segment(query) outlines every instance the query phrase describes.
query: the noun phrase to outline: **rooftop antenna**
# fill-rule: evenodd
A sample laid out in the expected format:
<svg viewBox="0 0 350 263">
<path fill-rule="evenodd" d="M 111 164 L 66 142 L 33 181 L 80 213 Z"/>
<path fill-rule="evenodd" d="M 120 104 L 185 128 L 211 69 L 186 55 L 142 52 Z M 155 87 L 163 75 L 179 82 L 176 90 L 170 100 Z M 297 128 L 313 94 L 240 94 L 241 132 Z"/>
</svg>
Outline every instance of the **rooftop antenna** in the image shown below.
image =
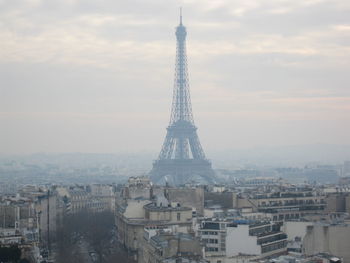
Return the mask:
<svg viewBox="0 0 350 263">
<path fill-rule="evenodd" d="M 180 25 L 182 25 L 182 7 L 180 7 Z"/>
</svg>

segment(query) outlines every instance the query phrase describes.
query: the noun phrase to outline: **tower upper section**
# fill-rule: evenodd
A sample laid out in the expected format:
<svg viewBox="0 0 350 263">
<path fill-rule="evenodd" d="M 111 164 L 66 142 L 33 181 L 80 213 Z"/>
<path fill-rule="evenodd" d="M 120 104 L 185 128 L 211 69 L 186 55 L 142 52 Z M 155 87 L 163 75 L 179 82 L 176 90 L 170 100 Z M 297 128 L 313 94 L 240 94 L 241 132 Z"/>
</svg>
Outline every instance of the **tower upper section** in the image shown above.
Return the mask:
<svg viewBox="0 0 350 263">
<path fill-rule="evenodd" d="M 188 73 L 187 65 L 186 46 L 186 38 L 187 34 L 186 29 L 182 22 L 182 15 L 180 12 L 180 24 L 176 28 L 177 47 L 176 52 L 175 75 L 173 95 L 172 111 L 171 114 L 170 125 L 172 125 L 179 121 L 185 121 L 194 124 L 192 110 L 189 88 Z"/>
<path fill-rule="evenodd" d="M 186 34 L 187 36 L 186 28 L 187 27 L 183 26 L 182 21 L 182 15 L 180 15 L 180 23 L 178 27 L 176 29 L 176 33 L 177 41 L 178 41 L 182 42 L 186 40 Z"/>
</svg>

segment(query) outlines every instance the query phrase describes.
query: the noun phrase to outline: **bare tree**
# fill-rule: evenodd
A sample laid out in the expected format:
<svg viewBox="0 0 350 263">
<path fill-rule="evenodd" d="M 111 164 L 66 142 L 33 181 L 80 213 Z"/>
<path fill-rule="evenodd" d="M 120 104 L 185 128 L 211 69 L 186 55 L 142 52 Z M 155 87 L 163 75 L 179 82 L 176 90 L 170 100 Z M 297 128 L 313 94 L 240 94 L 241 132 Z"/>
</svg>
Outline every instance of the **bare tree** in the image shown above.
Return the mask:
<svg viewBox="0 0 350 263">
<path fill-rule="evenodd" d="M 68 258 L 74 260 L 73 262 L 82 262 L 81 258 L 76 258 L 82 256 L 78 253 L 79 247 L 77 243 L 79 239 L 84 238 L 94 250 L 98 256 L 101 262 L 107 262 L 106 248 L 110 247 L 110 241 L 112 237 L 112 230 L 114 226 L 114 217 L 112 212 L 105 212 L 95 213 L 88 211 L 83 211 L 72 215 L 66 215 L 63 219 L 62 224 L 58 232 L 57 239 L 58 253 L 57 262 L 68 262 Z"/>
</svg>

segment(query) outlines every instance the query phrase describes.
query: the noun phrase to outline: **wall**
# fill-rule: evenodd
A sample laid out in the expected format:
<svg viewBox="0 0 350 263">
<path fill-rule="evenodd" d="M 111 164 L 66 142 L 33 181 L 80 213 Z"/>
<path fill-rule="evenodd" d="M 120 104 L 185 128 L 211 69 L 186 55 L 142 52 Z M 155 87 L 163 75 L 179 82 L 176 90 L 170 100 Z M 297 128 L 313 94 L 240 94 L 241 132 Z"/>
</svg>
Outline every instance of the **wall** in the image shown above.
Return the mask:
<svg viewBox="0 0 350 263">
<path fill-rule="evenodd" d="M 311 255 L 322 252 L 327 252 L 336 256 L 342 257 L 345 263 L 350 263 L 350 225 L 324 225 L 318 224 L 307 228 L 307 233 L 304 239 L 303 243 L 304 251 L 306 255 Z"/>
<path fill-rule="evenodd" d="M 192 218 L 192 210 L 168 210 L 164 209 L 166 210 L 153 211 L 149 211 L 149 219 L 152 220 L 164 220 L 168 221 L 172 223 L 184 223 L 182 222 L 188 223 Z M 177 214 L 180 213 L 180 219 L 178 222 L 177 218 Z"/>
<path fill-rule="evenodd" d="M 204 213 L 204 192 L 203 188 L 167 188 L 165 191 L 168 198 L 170 202 L 178 202 L 184 207 L 191 207 L 196 208 L 197 214 L 199 215 L 203 215 Z"/>
<path fill-rule="evenodd" d="M 127 218 L 144 218 L 145 214 L 144 215 L 144 210 L 143 206 L 152 202 L 148 200 L 128 200 L 128 204 L 125 212 L 124 215 Z"/>
<path fill-rule="evenodd" d="M 49 196 L 44 196 L 40 198 L 36 208 L 38 213 L 40 210 L 40 220 L 39 218 L 40 226 L 40 237 L 43 244 L 47 244 L 49 240 L 51 242 L 50 243 L 54 241 L 56 237 L 57 223 L 57 196 L 55 195 L 51 195 L 48 197 Z"/>
<path fill-rule="evenodd" d="M 213 205 L 219 205 L 223 208 L 229 208 L 227 209 L 233 208 L 233 193 L 229 192 L 230 193 L 212 192 L 205 192 L 205 201 L 209 200 L 213 201 L 210 203 Z"/>
<path fill-rule="evenodd" d="M 288 238 L 288 240 L 292 240 L 291 241 L 295 240 L 295 237 L 299 237 L 303 239 L 305 236 L 307 232 L 307 226 L 310 226 L 314 223 L 310 222 L 306 222 L 290 221 L 285 221 L 283 225 L 281 230 L 287 234 Z"/>
<path fill-rule="evenodd" d="M 350 214 L 350 195 L 348 195 L 345 200 L 345 212 Z"/>
<path fill-rule="evenodd" d="M 227 227 L 226 246 L 226 256 L 229 257 L 236 256 L 240 253 L 242 253 L 252 255 L 259 255 L 261 254 L 261 250 L 260 246 L 257 245 L 257 237 L 253 236 L 249 236 L 249 225 L 239 225 L 236 227 Z"/>
<path fill-rule="evenodd" d="M 327 205 L 325 209 L 325 212 L 329 213 L 336 212 L 345 212 L 346 203 L 345 201 L 346 195 L 341 193 L 335 193 L 337 194 L 332 194 L 328 195 L 325 199 Z"/>
</svg>

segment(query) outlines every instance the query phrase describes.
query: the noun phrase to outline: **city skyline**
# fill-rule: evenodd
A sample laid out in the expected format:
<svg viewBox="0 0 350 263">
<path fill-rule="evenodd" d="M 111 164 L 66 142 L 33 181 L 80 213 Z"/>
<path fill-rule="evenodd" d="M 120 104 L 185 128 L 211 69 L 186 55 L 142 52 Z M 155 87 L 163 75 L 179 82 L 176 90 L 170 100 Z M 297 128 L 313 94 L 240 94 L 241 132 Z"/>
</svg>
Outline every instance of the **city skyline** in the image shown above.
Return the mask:
<svg viewBox="0 0 350 263">
<path fill-rule="evenodd" d="M 179 6 L 183 6 L 186 24 L 191 33 L 188 43 L 190 82 L 196 122 L 205 152 L 222 149 L 311 144 L 347 144 L 349 137 L 347 131 L 350 127 L 350 120 L 348 115 L 350 96 L 348 85 L 350 21 L 348 14 L 350 4 L 346 1 L 271 1 L 264 3 L 257 1 L 176 1 L 168 3 L 154 0 L 146 4 L 140 1 L 120 2 L 107 1 L 97 4 L 84 1 L 48 1 L 0 2 L 0 75 L 2 80 L 0 101 L 1 153 L 64 152 L 89 152 L 158 151 L 164 136 L 164 125 L 169 119 L 175 49 L 173 45 L 173 28 L 177 21 Z"/>
</svg>

